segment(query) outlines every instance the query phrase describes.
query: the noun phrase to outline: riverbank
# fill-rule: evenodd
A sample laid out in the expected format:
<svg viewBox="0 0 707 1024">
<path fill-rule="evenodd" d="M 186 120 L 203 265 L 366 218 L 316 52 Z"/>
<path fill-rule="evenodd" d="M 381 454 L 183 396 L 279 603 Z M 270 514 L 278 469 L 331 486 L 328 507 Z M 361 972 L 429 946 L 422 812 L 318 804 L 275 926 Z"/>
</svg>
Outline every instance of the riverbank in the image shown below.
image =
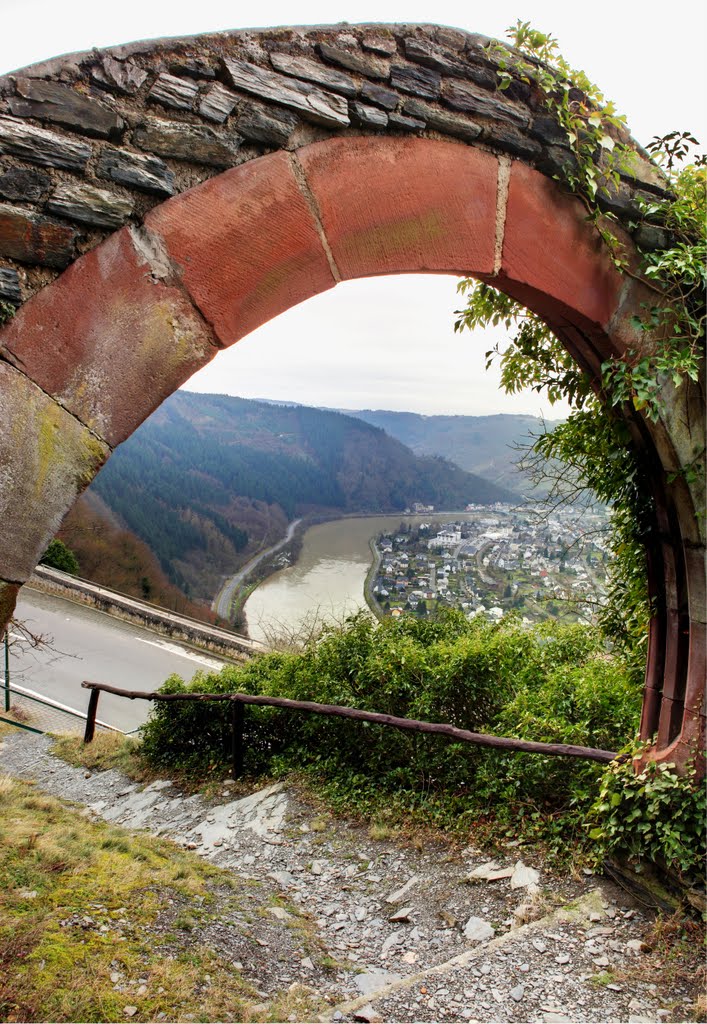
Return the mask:
<svg viewBox="0 0 707 1024">
<path fill-rule="evenodd" d="M 246 636 L 250 636 L 246 606 L 255 591 L 273 577 L 282 571 L 296 567 L 301 554 L 306 535 L 314 528 L 325 524 L 373 519 L 404 518 L 406 513 L 373 513 L 369 515 L 351 514 L 341 516 L 329 515 L 303 516 L 290 523 L 285 537 L 256 555 L 236 574 L 225 581 L 212 603 L 212 609 L 232 623 L 233 627 Z M 369 586 L 365 599 L 372 611 L 379 617 L 382 613 Z M 375 552 L 371 546 L 372 559 L 375 559 Z M 370 569 L 375 570 L 375 560 Z"/>
<path fill-rule="evenodd" d="M 248 623 L 245 605 L 255 590 L 272 576 L 284 569 L 296 565 L 301 553 L 305 535 L 313 527 L 349 517 L 325 515 L 308 515 L 293 520 L 288 526 L 286 536 L 276 543 L 261 551 L 248 562 L 238 573 L 226 580 L 212 603 L 212 607 L 217 613 L 231 622 L 234 628 L 247 637 L 249 636 Z"/>
<path fill-rule="evenodd" d="M 301 517 L 289 523 L 285 537 L 273 544 L 260 551 L 252 558 L 235 574 L 225 580 L 212 603 L 212 609 L 219 615 L 229 621 L 234 621 L 235 604 L 239 588 L 244 580 L 248 578 L 260 564 L 285 547 L 292 539 L 298 526 L 302 521 Z"/>
<path fill-rule="evenodd" d="M 369 609 L 378 620 L 382 619 L 384 614 L 383 610 L 373 591 L 373 584 L 381 566 L 382 555 L 376 543 L 376 538 L 372 537 L 369 542 L 369 546 L 372 554 L 372 561 L 364 583 L 364 596 Z"/>
<path fill-rule="evenodd" d="M 275 571 L 252 588 L 244 607 L 250 635 L 262 642 L 269 642 L 275 634 L 296 635 L 301 629 L 309 636 L 313 622 L 339 621 L 344 617 L 370 605 L 371 584 L 366 595 L 366 580 L 373 567 L 374 557 L 370 542 L 380 533 L 394 530 L 399 524 L 429 521 L 433 516 L 439 522 L 455 519 L 466 514 L 461 512 L 441 512 L 428 515 L 395 513 L 330 517 L 324 522 L 303 524 L 301 552 L 297 560 L 287 567 L 274 566 Z"/>
</svg>

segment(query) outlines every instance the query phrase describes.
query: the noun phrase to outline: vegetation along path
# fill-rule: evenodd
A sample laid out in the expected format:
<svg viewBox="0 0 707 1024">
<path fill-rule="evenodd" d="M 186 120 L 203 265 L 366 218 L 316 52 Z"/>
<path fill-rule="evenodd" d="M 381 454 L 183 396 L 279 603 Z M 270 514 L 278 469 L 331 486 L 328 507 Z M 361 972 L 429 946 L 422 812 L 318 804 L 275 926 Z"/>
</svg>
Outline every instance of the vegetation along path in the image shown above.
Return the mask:
<svg viewBox="0 0 707 1024">
<path fill-rule="evenodd" d="M 115 770 L 89 771 L 53 756 L 49 737 L 4 734 L 0 742 L 4 800 L 11 788 L 34 782 L 28 806 L 48 806 L 54 821 L 58 813 L 44 794 L 83 805 L 81 833 L 103 821 L 169 840 L 180 879 L 188 875 L 187 861 L 219 867 L 210 882 L 208 896 L 178 892 L 145 924 L 146 908 L 157 890 L 150 886 L 139 906 L 101 902 L 74 907 L 63 889 L 58 928 L 66 941 L 75 943 L 71 963 L 56 980 L 57 994 L 69 987 L 94 938 L 101 943 L 107 992 L 100 1020 L 180 1020 L 189 1004 L 165 1005 L 165 969 L 156 967 L 155 956 L 169 962 L 188 950 L 192 965 L 209 950 L 209 973 L 193 981 L 203 1020 L 522 1021 L 674 1021 L 694 1018 L 694 987 L 680 971 L 666 971 L 648 913 L 623 892 L 586 870 L 568 878 L 555 876 L 512 843 L 494 862 L 474 845 L 460 850 L 435 841 L 407 843 L 382 830 L 331 818 L 292 786 L 278 784 L 246 794 L 225 781 L 212 798 L 185 796 L 167 779 L 143 786 Z M 27 891 L 21 871 L 3 894 L 20 933 L 22 915 L 39 915 L 46 892 Z M 21 971 L 52 969 L 25 952 L 9 966 L 9 992 Z M 150 952 L 131 967 L 127 952 L 146 929 Z M 227 967 L 232 1002 L 215 998 Z M 3 1019 L 26 1020 L 18 1003 Z M 104 849 L 127 844 L 109 836 L 101 841 Z M 125 874 L 136 870 L 126 859 Z"/>
</svg>

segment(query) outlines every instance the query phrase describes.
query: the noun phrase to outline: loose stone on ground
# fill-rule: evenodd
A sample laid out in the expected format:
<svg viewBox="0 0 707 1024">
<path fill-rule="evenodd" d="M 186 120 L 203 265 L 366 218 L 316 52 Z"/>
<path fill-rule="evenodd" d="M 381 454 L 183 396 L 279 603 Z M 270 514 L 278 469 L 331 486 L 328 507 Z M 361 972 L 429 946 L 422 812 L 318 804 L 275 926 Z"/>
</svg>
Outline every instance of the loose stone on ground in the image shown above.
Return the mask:
<svg viewBox="0 0 707 1024">
<path fill-rule="evenodd" d="M 47 737 L 11 737 L 0 743 L 0 772 L 33 780 L 48 793 L 86 805 L 88 813 L 131 829 L 143 829 L 176 842 L 239 877 L 259 912 L 249 925 L 233 909 L 197 928 L 193 939 L 242 964 L 243 973 L 263 994 L 263 1006 L 295 985 L 312 987 L 311 999 L 332 1007 L 320 1020 L 525 1022 L 581 1021 L 585 1024 L 622 1020 L 680 1020 L 689 991 L 675 980 L 663 991 L 646 980 L 647 970 L 629 984 L 638 958 L 648 956 L 644 941 L 648 920 L 623 892 L 593 875 L 559 879 L 519 858 L 517 848 L 492 863 L 473 847 L 460 852 L 431 842 L 419 850 L 393 840 L 373 841 L 364 826 L 327 818 L 294 789 L 278 784 L 234 800 L 227 785 L 218 800 L 183 795 L 166 779 L 142 788 L 115 771 L 85 773 L 49 755 Z M 182 908 L 176 906 L 157 926 L 165 936 Z M 233 891 L 224 889 L 224 909 Z"/>
</svg>

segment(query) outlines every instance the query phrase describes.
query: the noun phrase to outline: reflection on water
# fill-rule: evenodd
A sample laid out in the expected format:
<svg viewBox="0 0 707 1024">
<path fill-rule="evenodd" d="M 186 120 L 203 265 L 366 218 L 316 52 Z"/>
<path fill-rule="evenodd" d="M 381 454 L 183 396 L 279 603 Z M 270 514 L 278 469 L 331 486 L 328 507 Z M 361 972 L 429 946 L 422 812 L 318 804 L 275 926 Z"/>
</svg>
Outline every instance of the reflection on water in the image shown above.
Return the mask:
<svg viewBox="0 0 707 1024">
<path fill-rule="evenodd" d="M 253 592 L 245 606 L 250 636 L 267 642 L 278 631 L 295 632 L 310 625 L 315 618 L 337 620 L 366 606 L 363 592 L 366 574 L 372 561 L 370 540 L 380 532 L 394 530 L 402 521 L 410 525 L 432 520 L 441 522 L 464 518 L 461 513 L 430 516 L 372 516 L 341 519 L 311 527 L 304 536 L 302 550 L 297 564 L 282 570 L 270 577 Z"/>
</svg>

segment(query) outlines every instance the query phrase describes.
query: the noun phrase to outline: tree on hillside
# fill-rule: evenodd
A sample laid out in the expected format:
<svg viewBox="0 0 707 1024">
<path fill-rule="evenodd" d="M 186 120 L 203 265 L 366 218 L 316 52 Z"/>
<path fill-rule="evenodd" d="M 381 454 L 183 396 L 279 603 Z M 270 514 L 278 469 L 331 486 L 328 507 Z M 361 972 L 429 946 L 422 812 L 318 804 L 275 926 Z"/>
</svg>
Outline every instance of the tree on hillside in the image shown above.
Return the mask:
<svg viewBox="0 0 707 1024">
<path fill-rule="evenodd" d="M 79 571 L 79 563 L 73 551 L 59 539 L 53 539 L 44 554 L 40 560 L 40 564 L 46 565 L 73 575 L 78 575 Z"/>
</svg>

